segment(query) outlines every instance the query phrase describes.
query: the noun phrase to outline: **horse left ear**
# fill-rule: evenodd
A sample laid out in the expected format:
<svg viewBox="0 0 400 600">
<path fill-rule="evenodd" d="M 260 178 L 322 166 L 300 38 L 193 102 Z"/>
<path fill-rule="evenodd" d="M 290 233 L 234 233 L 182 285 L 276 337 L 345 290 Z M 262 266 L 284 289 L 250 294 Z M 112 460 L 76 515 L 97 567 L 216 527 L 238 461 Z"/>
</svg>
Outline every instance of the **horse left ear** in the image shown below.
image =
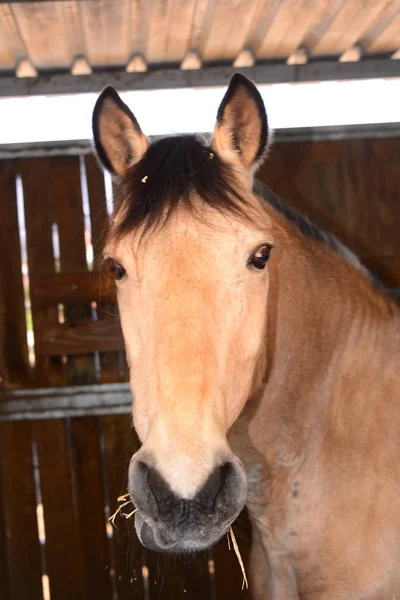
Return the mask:
<svg viewBox="0 0 400 600">
<path fill-rule="evenodd" d="M 232 77 L 227 91 L 218 110 L 212 145 L 222 158 L 233 164 L 238 164 L 253 173 L 260 165 L 266 153 L 268 145 L 268 122 L 265 107 L 261 96 L 255 85 L 243 75 L 236 73 Z"/>
<path fill-rule="evenodd" d="M 147 150 L 149 143 L 142 131 L 135 117 L 128 107 L 121 99 L 113 87 L 107 86 L 99 97 L 94 108 L 92 121 L 94 140 L 98 158 L 110 173 L 123 176 L 127 170 L 138 162 Z"/>
</svg>

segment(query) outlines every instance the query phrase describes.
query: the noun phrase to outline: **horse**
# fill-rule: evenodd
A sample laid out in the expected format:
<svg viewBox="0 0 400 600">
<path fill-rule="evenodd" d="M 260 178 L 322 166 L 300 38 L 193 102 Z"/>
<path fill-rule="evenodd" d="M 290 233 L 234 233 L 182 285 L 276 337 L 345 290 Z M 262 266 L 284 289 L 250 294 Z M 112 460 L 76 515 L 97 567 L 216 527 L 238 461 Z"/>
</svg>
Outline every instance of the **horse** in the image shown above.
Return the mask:
<svg viewBox="0 0 400 600">
<path fill-rule="evenodd" d="M 94 143 L 100 163 L 114 176 L 118 205 L 105 243 L 104 258 L 115 279 L 133 397 L 132 418 L 141 446 L 129 462 L 129 495 L 136 508 L 135 527 L 140 542 L 150 550 L 174 553 L 191 552 L 212 547 L 226 532 L 246 504 L 251 521 L 250 590 L 256 600 L 380 600 L 400 597 L 400 307 L 378 284 L 350 250 L 291 209 L 254 178 L 267 153 L 271 137 L 265 107 L 257 87 L 242 74 L 234 74 L 219 108 L 211 141 L 197 135 L 168 136 L 149 143 L 134 115 L 110 86 L 99 95 L 93 114 Z"/>
</svg>

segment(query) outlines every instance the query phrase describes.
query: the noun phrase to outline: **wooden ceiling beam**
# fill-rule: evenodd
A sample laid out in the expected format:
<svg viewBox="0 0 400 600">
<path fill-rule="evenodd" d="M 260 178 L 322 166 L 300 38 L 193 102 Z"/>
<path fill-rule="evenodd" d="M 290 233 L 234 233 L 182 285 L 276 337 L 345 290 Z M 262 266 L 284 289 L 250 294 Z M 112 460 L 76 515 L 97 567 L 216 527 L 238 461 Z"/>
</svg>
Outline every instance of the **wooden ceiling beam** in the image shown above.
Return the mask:
<svg viewBox="0 0 400 600">
<path fill-rule="evenodd" d="M 12 74 L 6 73 L 0 74 L 0 96 L 24 96 L 48 94 L 62 94 L 99 92 L 107 85 L 112 85 L 120 91 L 226 86 L 234 72 L 240 71 L 258 84 L 306 82 L 377 78 L 400 77 L 400 62 L 389 58 L 364 58 L 357 62 L 342 63 L 336 60 L 311 60 L 307 64 L 287 65 L 283 63 L 258 63 L 252 67 L 237 69 L 232 66 L 204 66 L 198 70 L 182 70 L 178 68 L 168 68 L 150 69 L 144 73 L 128 73 L 124 70 L 96 70 L 90 75 L 78 75 L 74 76 L 69 73 L 41 74 L 34 78 L 18 79 Z"/>
</svg>

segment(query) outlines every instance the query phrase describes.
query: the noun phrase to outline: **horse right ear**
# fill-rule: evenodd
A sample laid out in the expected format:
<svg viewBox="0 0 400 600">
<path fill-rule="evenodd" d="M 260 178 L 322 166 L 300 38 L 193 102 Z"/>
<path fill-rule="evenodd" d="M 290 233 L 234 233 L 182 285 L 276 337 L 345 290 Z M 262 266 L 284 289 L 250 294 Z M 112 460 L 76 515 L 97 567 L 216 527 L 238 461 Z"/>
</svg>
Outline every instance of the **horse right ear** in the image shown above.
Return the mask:
<svg viewBox="0 0 400 600">
<path fill-rule="evenodd" d="M 242 167 L 252 175 L 262 161 L 266 154 L 268 146 L 268 124 L 266 112 L 262 98 L 256 86 L 243 75 L 236 73 L 232 77 L 227 91 L 218 110 L 217 119 L 212 144 L 221 157 L 231 163 Z"/>
<path fill-rule="evenodd" d="M 93 113 L 92 123 L 95 146 L 99 160 L 110 173 L 123 176 L 129 168 L 139 162 L 149 146 L 149 142 L 143 133 L 135 117 L 126 104 L 121 99 L 113 87 L 109 86 L 103 90 L 96 103 Z"/>
</svg>

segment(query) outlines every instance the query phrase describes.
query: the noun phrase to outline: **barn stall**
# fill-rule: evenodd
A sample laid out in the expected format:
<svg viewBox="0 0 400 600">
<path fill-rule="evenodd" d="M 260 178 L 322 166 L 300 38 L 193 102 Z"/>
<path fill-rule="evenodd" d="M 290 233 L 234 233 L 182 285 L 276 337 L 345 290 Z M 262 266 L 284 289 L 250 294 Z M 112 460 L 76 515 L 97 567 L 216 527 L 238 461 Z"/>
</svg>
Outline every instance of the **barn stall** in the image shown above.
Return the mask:
<svg viewBox="0 0 400 600">
<path fill-rule="evenodd" d="M 199 598 L 203 599 L 248 598 L 236 558 L 224 539 L 207 554 L 182 558 L 161 557 L 142 548 L 129 521 L 119 519 L 115 530 L 107 520 L 116 508 L 116 498 L 126 490 L 127 465 L 139 443 L 130 425 L 128 377 L 113 287 L 96 258 L 100 254 L 110 213 L 110 182 L 94 159 L 89 140 L 5 144 L 0 132 L 0 569 L 0 599 L 58 599 Z M 249 0 L 115 1 L 79 1 L 1 3 L 0 8 L 0 93 L 3 98 L 97 92 L 110 82 L 118 91 L 214 87 L 226 85 L 232 73 L 239 70 L 260 84 L 399 78 L 400 12 L 396 1 Z M 351 247 L 388 287 L 400 285 L 399 191 L 400 115 L 392 123 L 277 130 L 269 159 L 258 175 L 281 197 Z M 248 562 L 250 530 L 244 513 L 235 527 L 243 559 Z"/>
</svg>

